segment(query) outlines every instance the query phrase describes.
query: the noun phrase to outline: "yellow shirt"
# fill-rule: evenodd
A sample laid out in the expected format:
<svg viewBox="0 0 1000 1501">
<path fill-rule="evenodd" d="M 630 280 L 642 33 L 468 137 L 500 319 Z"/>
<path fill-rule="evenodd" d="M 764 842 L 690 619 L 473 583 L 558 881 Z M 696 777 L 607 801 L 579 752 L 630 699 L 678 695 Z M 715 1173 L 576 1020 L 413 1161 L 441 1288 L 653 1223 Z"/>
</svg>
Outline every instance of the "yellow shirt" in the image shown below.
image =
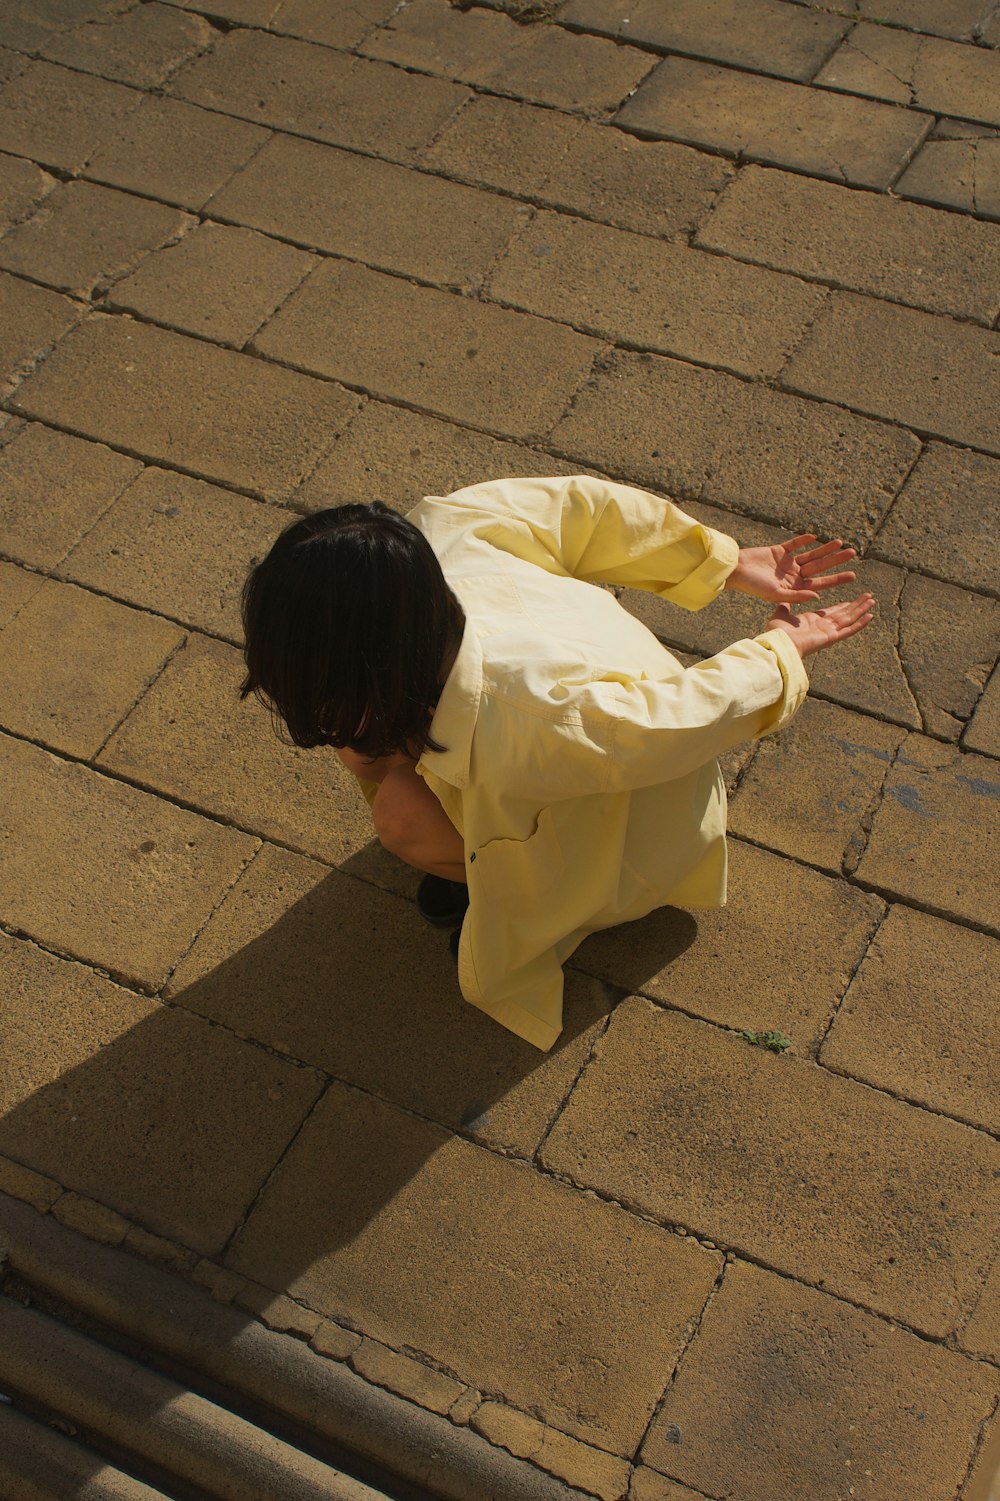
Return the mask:
<svg viewBox="0 0 1000 1501">
<path fill-rule="evenodd" d="M 459 949 L 459 981 L 464 998 L 543 1051 L 553 1046 L 562 1026 L 563 963 L 589 932 L 646 915 L 661 904 L 720 907 L 726 900 L 725 791 L 715 758 L 730 747 L 782 727 L 806 696 L 807 679 L 796 648 L 780 629 L 740 642 L 688 670 L 598 582 L 646 589 L 689 610 L 703 607 L 720 592 L 739 555 L 735 541 L 695 522 L 668 501 L 627 486 L 582 476 L 501 480 L 422 500 L 408 516 L 430 542 L 467 617 L 463 640 L 434 714 L 431 733 L 443 752 L 424 751 L 416 767 L 463 836 L 470 901 Z"/>
</svg>

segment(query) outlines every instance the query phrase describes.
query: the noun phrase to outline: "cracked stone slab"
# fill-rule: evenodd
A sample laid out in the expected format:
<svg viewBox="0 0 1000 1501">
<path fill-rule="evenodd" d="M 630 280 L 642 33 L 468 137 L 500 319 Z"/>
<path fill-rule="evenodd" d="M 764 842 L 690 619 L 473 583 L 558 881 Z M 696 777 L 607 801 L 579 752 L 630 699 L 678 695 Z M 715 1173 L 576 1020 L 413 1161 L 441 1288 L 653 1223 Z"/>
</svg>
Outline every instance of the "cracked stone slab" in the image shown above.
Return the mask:
<svg viewBox="0 0 1000 1501">
<path fill-rule="evenodd" d="M 331 6 L 327 0 L 281 0 L 268 24 L 275 31 L 335 47 L 352 48 L 357 47 L 373 27 L 386 21 L 398 8 L 398 0 L 355 0 L 349 7 Z M 234 9 L 243 11 L 237 0 Z"/>
<path fill-rule="evenodd" d="M 177 238 L 195 222 L 177 209 L 91 183 L 75 181 L 58 186 L 29 219 L 8 233 L 0 243 L 0 266 L 9 271 L 24 274 L 64 292 L 85 298 L 132 270 L 148 253 Z"/>
<path fill-rule="evenodd" d="M 579 974 L 568 977 L 565 1029 L 554 1052 L 543 1056 L 462 1000 L 444 934 L 429 928 L 410 901 L 288 852 L 266 846 L 208 924 L 171 979 L 166 995 L 181 1006 L 364 1090 L 504 1152 L 530 1156 L 574 1082 L 613 1004 L 597 981 Z"/>
<path fill-rule="evenodd" d="M 242 653 L 224 643 L 193 636 L 139 703 L 133 708 L 102 751 L 97 764 L 227 820 L 331 861 L 339 861 L 363 848 L 373 838 L 368 807 L 337 756 L 328 749 L 303 750 L 279 739 L 267 710 L 252 697 L 240 704 L 239 687 L 246 670 Z"/>
<path fill-rule="evenodd" d="M 863 18 L 880 20 L 893 24 L 962 41 L 979 40 L 983 29 L 994 9 L 995 0 L 949 0 L 943 5 L 940 0 L 857 0 L 857 8 Z"/>
<path fill-rule="evenodd" d="M 18 389 L 16 409 L 124 448 L 148 461 L 175 465 L 205 479 L 244 488 L 258 496 L 274 497 L 294 487 L 313 468 L 356 405 L 356 398 L 338 386 L 122 316 L 93 315 L 58 346 L 41 369 Z"/>
<path fill-rule="evenodd" d="M 4 232 L 29 215 L 37 203 L 55 188 L 57 180 L 30 162 L 19 157 L 2 155 L 0 159 L 0 232 Z"/>
<path fill-rule="evenodd" d="M 956 1494 L 998 1389 L 996 1373 L 950 1349 L 929 1343 L 815 1290 L 792 1283 L 739 1260 L 728 1269 L 642 1450 L 644 1460 L 697 1487 L 699 1494 L 739 1496 L 808 1496 L 811 1500 L 910 1501 L 917 1495 L 942 1501 Z"/>
<path fill-rule="evenodd" d="M 658 243 L 647 237 L 545 211 L 538 213 L 505 252 L 489 277 L 490 294 L 500 301 L 633 347 L 651 349 L 756 377 L 777 376 L 829 294 L 793 277 L 700 252 L 685 245 Z"/>
<path fill-rule="evenodd" d="M 889 27 L 860 22 L 817 75 L 816 83 L 932 112 L 987 123 L 1000 123 L 1000 56 L 994 51 Z"/>
<path fill-rule="evenodd" d="M 919 453 L 919 441 L 907 432 L 813 401 L 803 401 L 765 386 L 655 355 L 617 353 L 603 358 L 551 435 L 551 445 L 565 457 L 664 491 L 683 502 L 700 499 L 801 531 L 812 530 L 862 546 L 878 524 Z"/>
<path fill-rule="evenodd" d="M 848 990 L 820 1053 L 821 1063 L 935 1111 L 946 1113 L 987 1130 L 995 1130 L 1000 1116 L 1000 1081 L 995 1064 L 1000 1048 L 1000 1019 L 994 997 L 1000 945 L 997 940 L 902 906 L 894 906 L 880 928 Z"/>
<path fill-rule="evenodd" d="M 142 469 L 138 462 L 109 448 L 33 423 L 21 424 L 21 430 L 0 449 L 0 551 L 41 568 L 54 568 L 71 548 L 93 526 Z"/>
<path fill-rule="evenodd" d="M 238 597 L 249 568 L 267 553 L 280 532 L 293 519 L 286 512 L 170 471 L 148 468 L 138 478 L 59 564 L 59 574 L 142 608 L 173 617 L 194 628 L 220 635 L 237 645 L 243 641 Z"/>
<path fill-rule="evenodd" d="M 1000 463 L 996 459 L 936 442 L 928 443 L 869 549 L 874 556 L 936 574 L 953 583 L 995 594 L 1000 592 Z"/>
<path fill-rule="evenodd" d="M 962 126 L 961 122 L 939 122 L 933 137 L 927 141 L 897 183 L 896 190 L 901 195 L 992 219 L 1000 219 L 1000 131 L 984 126 Z"/>
<path fill-rule="evenodd" d="M 886 781 L 884 797 L 875 815 L 868 844 L 857 869 L 858 878 L 889 894 L 978 925 L 1000 929 L 1000 899 L 995 876 L 999 864 L 997 804 L 1000 797 L 1000 776 L 996 762 L 916 735 L 908 736 Z"/>
<path fill-rule="evenodd" d="M 8 0 L 0 17 L 0 43 L 27 53 L 32 53 L 44 46 L 60 33 L 113 12 L 120 0 L 57 0 L 41 6 L 37 0 Z"/>
<path fill-rule="evenodd" d="M 888 770 L 907 731 L 829 703 L 809 699 L 787 729 L 762 741 L 731 805 L 729 827 L 734 834 L 839 874 L 844 857 L 862 841 L 865 817 L 879 795 Z"/>
<path fill-rule="evenodd" d="M 852 294 L 834 292 L 805 340 L 781 378 L 781 384 L 795 391 L 846 404 L 857 410 L 912 426 L 922 432 L 1000 454 L 1000 333 L 950 319 Z"/>
<path fill-rule="evenodd" d="M 881 902 L 849 886 L 737 840 L 729 840 L 729 894 L 725 909 L 691 914 L 663 907 L 640 921 L 612 928 L 588 938 L 571 960 L 572 967 L 725 1027 L 758 1031 L 778 1030 L 790 1038 L 795 1053 L 810 1054 L 839 1000 L 883 910 Z M 836 943 L 803 947 L 800 935 L 807 930 L 836 934 Z M 782 923 L 775 925 L 774 912 L 782 912 Z"/>
<path fill-rule="evenodd" d="M 144 96 L 135 89 L 38 60 L 0 89 L 0 149 L 31 158 L 43 166 L 78 172 L 99 145 L 113 133 Z"/>
<path fill-rule="evenodd" d="M 788 272 L 831 280 L 839 286 L 935 311 L 992 322 L 1000 308 L 1000 228 L 896 199 L 755 166 L 746 166 L 724 192 L 698 230 L 694 243 Z"/>
<path fill-rule="evenodd" d="M 0 393 L 7 396 L 57 342 L 84 314 L 84 306 L 64 296 L 0 272 Z"/>
<path fill-rule="evenodd" d="M 995 669 L 963 738 L 963 747 L 1000 758 L 1000 671 Z"/>
<path fill-rule="evenodd" d="M 45 582 L 43 577 L 3 561 L 0 565 L 0 629 L 6 628 Z"/>
<path fill-rule="evenodd" d="M 333 1082 L 277 1169 L 226 1257 L 226 1265 L 386 1343 L 414 1349 L 461 1380 L 536 1415 L 573 1436 L 623 1455 L 633 1453 L 674 1368 L 687 1325 L 702 1309 L 721 1265 L 717 1254 L 583 1194 L 515 1160 L 494 1154 L 367 1094 Z"/>
<path fill-rule="evenodd" d="M 646 1215 L 681 1224 L 703 1237 L 900 1320 L 940 1339 L 974 1306 L 994 1249 L 988 1205 L 1000 1202 L 1000 1144 L 986 1134 L 897 1100 L 787 1053 L 779 1056 L 719 1029 L 636 997 L 621 1003 L 541 1152 L 542 1165 Z"/>
<path fill-rule="evenodd" d="M 18 740 L 0 737 L 0 757 L 6 791 L 0 845 L 0 917 L 7 926 L 151 990 L 159 987 L 257 847 L 255 839 Z"/>
<path fill-rule="evenodd" d="M 850 24 L 842 17 L 794 8 L 777 0 L 684 0 L 666 7 L 658 0 L 570 0 L 559 13 L 559 23 L 666 51 L 683 53 L 808 83 Z"/>
<path fill-rule="evenodd" d="M 218 33 L 200 16 L 183 12 L 171 4 L 160 4 L 153 1 L 119 16 L 87 22 L 71 31 L 60 33 L 42 49 L 42 55 L 48 60 L 143 89 L 154 88 L 162 84 L 177 67 L 207 47 Z"/>
<path fill-rule="evenodd" d="M 676 57 L 668 57 L 639 88 L 616 117 L 616 122 L 642 133 L 661 136 L 774 165 L 799 169 L 819 177 L 876 188 L 887 188 L 928 131 L 930 119 L 883 104 Z"/>
<path fill-rule="evenodd" d="M 64 583 L 47 579 L 0 634 L 0 720 L 7 729 L 84 759 L 95 755 L 105 740 L 184 638 L 179 627 Z"/>
<path fill-rule="evenodd" d="M 994 1361 L 1000 1361 L 1000 1259 L 994 1265 L 972 1317 L 959 1337 L 962 1346 L 973 1353 L 980 1354 Z"/>
<path fill-rule="evenodd" d="M 294 1066 L 183 1010 L 127 992 L 95 972 L 40 951 L 34 944 L 0 935 L 0 997 L 4 1036 L 16 1045 L 16 1066 L 0 1075 L 0 1150 L 158 1233 L 211 1256 L 219 1252 L 319 1093 L 323 1081 L 311 1070 Z"/>
</svg>

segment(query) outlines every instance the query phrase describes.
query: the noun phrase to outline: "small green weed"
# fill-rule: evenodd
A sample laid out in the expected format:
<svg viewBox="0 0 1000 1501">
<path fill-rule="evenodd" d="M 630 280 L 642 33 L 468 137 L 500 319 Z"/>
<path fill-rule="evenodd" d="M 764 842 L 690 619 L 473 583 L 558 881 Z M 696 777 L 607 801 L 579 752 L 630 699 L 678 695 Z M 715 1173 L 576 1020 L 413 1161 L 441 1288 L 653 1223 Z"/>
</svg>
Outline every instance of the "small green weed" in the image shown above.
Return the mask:
<svg viewBox="0 0 1000 1501">
<path fill-rule="evenodd" d="M 762 1047 L 779 1054 L 784 1053 L 791 1045 L 791 1039 L 777 1031 L 764 1031 L 742 1030 L 738 1034 L 754 1045 Z"/>
</svg>

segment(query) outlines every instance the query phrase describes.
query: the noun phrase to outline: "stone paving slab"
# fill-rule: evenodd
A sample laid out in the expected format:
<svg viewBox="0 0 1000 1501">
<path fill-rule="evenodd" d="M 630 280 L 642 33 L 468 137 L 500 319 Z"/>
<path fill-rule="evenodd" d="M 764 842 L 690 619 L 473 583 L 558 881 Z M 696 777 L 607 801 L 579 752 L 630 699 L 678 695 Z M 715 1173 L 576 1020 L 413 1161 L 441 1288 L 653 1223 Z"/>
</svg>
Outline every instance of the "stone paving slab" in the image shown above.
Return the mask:
<svg viewBox="0 0 1000 1501">
<path fill-rule="evenodd" d="M 551 444 L 562 456 L 667 492 L 681 501 L 703 500 L 795 529 L 842 536 L 851 543 L 863 545 L 885 513 L 919 453 L 919 441 L 909 433 L 814 401 L 802 401 L 764 386 L 653 355 L 616 353 L 604 362 L 551 434 Z"/>
<path fill-rule="evenodd" d="M 860 22 L 817 75 L 816 81 L 820 84 L 945 115 L 989 123 L 1000 123 L 1000 55 L 991 50 L 918 35 L 894 28 Z"/>
<path fill-rule="evenodd" d="M 48 194 L 56 185 L 57 180 L 28 161 L 16 156 L 0 155 L 0 230 L 4 231 L 30 214 L 36 204 Z"/>
<path fill-rule="evenodd" d="M 857 8 L 861 17 L 881 20 L 918 31 L 966 41 L 980 40 L 993 12 L 990 0 L 948 0 L 943 6 L 939 0 L 858 0 Z"/>
<path fill-rule="evenodd" d="M 41 53 L 47 60 L 140 88 L 161 86 L 176 68 L 210 44 L 217 33 L 203 18 L 154 1 L 112 19 L 108 14 L 58 35 L 44 46 Z"/>
<path fill-rule="evenodd" d="M 278 534 L 293 518 L 281 509 L 256 502 L 198 480 L 154 467 L 142 470 L 137 479 L 59 563 L 59 574 L 143 609 L 152 610 L 240 645 L 243 640 L 238 598 L 249 567 L 266 554 Z"/>
<path fill-rule="evenodd" d="M 0 24 L 0 42 L 30 54 L 45 45 L 61 32 L 72 28 L 112 10 L 114 0 L 63 0 L 57 5 L 40 6 L 33 0 L 13 0 L 5 6 Z"/>
<path fill-rule="evenodd" d="M 0 394 L 7 396 L 30 369 L 84 314 L 83 306 L 61 295 L 0 272 Z"/>
<path fill-rule="evenodd" d="M 612 1004 L 596 980 L 571 976 L 566 1001 L 566 1028 L 554 1053 L 543 1056 L 511 1033 L 498 1036 L 494 1023 L 462 1000 L 444 935 L 429 928 L 409 902 L 288 852 L 266 846 L 208 924 L 171 979 L 166 995 L 179 1005 L 372 1093 L 504 1152 L 530 1157 L 576 1078 Z"/>
<path fill-rule="evenodd" d="M 820 1053 L 821 1063 L 934 1110 L 953 1115 L 994 1132 L 1000 1119 L 1000 1081 L 994 1064 L 1000 1048 L 1000 1022 L 992 996 L 1000 951 L 998 941 L 901 906 L 892 907 L 853 979 Z"/>
<path fill-rule="evenodd" d="M 948 1501 L 963 1479 L 982 1424 L 998 1394 L 997 1373 L 825 1296 L 738 1261 L 729 1268 L 643 1448 L 643 1459 L 709 1494 L 745 1497 L 808 1496 L 811 1501 L 910 1501 L 917 1495 L 930 1501 Z"/>
<path fill-rule="evenodd" d="M 167 96 L 146 95 L 137 109 L 123 118 L 116 130 L 107 135 L 84 169 L 87 177 L 126 190 L 142 193 L 193 210 L 199 209 L 270 138 L 267 130 Z"/>
<path fill-rule="evenodd" d="M 927 133 L 931 117 L 905 113 L 884 104 L 671 56 L 661 63 L 616 116 L 617 123 L 636 131 L 713 149 L 767 164 L 798 169 L 821 178 L 875 188 L 888 187 Z"/>
<path fill-rule="evenodd" d="M 45 953 L 32 944 L 0 935 L 0 1004 L 11 1055 L 0 1086 L 0 1149 L 33 1169 L 55 1175 L 64 1186 L 99 1199 L 127 1217 L 209 1255 L 219 1252 L 319 1093 L 323 1082 L 311 1069 L 295 1067 L 182 1010 L 135 995 L 90 970 Z"/>
<path fill-rule="evenodd" d="M 159 987 L 257 847 L 252 838 L 21 741 L 1 736 L 0 751 L 6 792 L 0 858 L 0 922 L 152 991 Z"/>
<path fill-rule="evenodd" d="M 106 739 L 185 637 L 177 627 L 67 584 L 46 580 L 0 634 L 0 722 L 8 730 L 85 760 L 96 755 Z"/>
<path fill-rule="evenodd" d="M 143 97 L 138 90 L 42 61 L 34 61 L 0 90 L 0 149 L 29 157 L 44 167 L 75 173 L 138 105 Z"/>
<path fill-rule="evenodd" d="M 896 752 L 907 737 L 903 729 L 831 704 L 809 699 L 783 735 L 763 740 L 732 804 L 729 826 L 733 833 L 839 875 L 845 855 L 856 852 L 865 815 L 877 799 Z"/>
<path fill-rule="evenodd" d="M 128 451 L 148 461 L 161 462 L 270 498 L 289 490 L 312 469 L 356 404 L 356 399 L 340 387 L 127 318 L 95 315 L 79 327 L 17 392 L 16 409 Z"/>
<path fill-rule="evenodd" d="M 44 586 L 45 580 L 38 575 L 3 561 L 0 565 L 0 630 L 8 625 L 38 590 Z"/>
<path fill-rule="evenodd" d="M 733 169 L 725 160 L 671 142 L 643 140 L 595 122 L 489 95 L 476 95 L 423 154 L 422 164 L 446 173 L 625 228 L 663 237 L 686 235 L 709 208 L 718 190 L 731 178 Z"/>
<path fill-rule="evenodd" d="M 998 866 L 997 838 L 1000 825 L 997 816 L 1000 781 L 996 762 L 914 735 L 907 737 L 886 780 L 884 797 L 874 817 L 869 841 L 856 872 L 859 878 L 888 893 L 980 926 L 1000 929 L 1000 895 L 995 877 Z"/>
<path fill-rule="evenodd" d="M 631 1484 L 628 1494 L 628 1501 L 697 1501 L 698 1494 L 679 1484 L 666 1478 L 649 1467 L 639 1466 L 633 1470 Z"/>
<path fill-rule="evenodd" d="M 289 360 L 309 371 L 364 388 L 371 394 L 400 400 L 506 436 L 529 438 L 544 433 L 557 420 L 603 346 L 598 341 L 545 320 L 430 288 L 417 286 L 349 262 L 325 260 L 252 341 L 251 350 L 269 359 Z"/>
<path fill-rule="evenodd" d="M 959 1338 L 964 1348 L 981 1355 L 995 1362 L 1000 1361 L 1000 1261 L 996 1261 L 972 1317 Z"/>
<path fill-rule="evenodd" d="M 734 839 L 729 841 L 729 898 L 725 909 L 691 914 L 663 907 L 640 921 L 590 936 L 571 960 L 572 967 L 730 1029 L 784 1032 L 796 1053 L 813 1053 L 884 910 L 879 900 L 823 875 Z M 801 942 L 804 934 L 837 934 L 836 946 Z"/>
<path fill-rule="evenodd" d="M 996 757 L 1000 756 L 1000 673 L 995 669 L 963 738 L 963 745 L 969 749 Z"/>
<path fill-rule="evenodd" d="M 1000 461 L 973 452 L 933 442 L 927 445 L 869 549 L 874 556 L 924 570 L 952 582 L 995 594 L 1000 591 Z"/>
<path fill-rule="evenodd" d="M 632 347 L 655 350 L 754 377 L 777 376 L 825 301 L 827 292 L 794 278 L 703 253 L 680 244 L 658 244 L 650 238 L 544 211 L 537 214 L 504 253 L 490 275 L 489 292 L 499 301 Z"/>
<path fill-rule="evenodd" d="M 683 0 L 666 8 L 656 0 L 570 0 L 559 13 L 560 23 L 673 53 L 687 54 L 808 83 L 848 29 L 849 23 L 844 17 L 798 8 L 778 0 Z"/>
<path fill-rule="evenodd" d="M 46 199 L 34 216 L 8 233 L 0 244 L 0 266 L 13 273 L 28 274 L 57 290 L 85 298 L 130 270 L 151 251 L 179 237 L 192 221 L 174 208 L 91 183 L 71 182 L 59 186 Z"/>
<path fill-rule="evenodd" d="M 1000 333 L 848 293 L 835 293 L 825 306 L 807 338 L 780 379 L 791 390 L 850 405 L 854 409 L 910 425 L 922 432 L 1000 454 Z"/>
<path fill-rule="evenodd" d="M 738 1251 L 753 1248 L 753 1256 L 778 1270 L 897 1318 L 937 1338 L 947 1335 L 974 1304 L 995 1250 L 986 1207 L 1000 1195 L 1000 1143 L 980 1132 L 891 1098 L 792 1055 L 779 1056 L 706 1024 L 634 997 L 620 1006 L 540 1154 L 544 1166 L 650 1216 L 676 1223 Z"/>
<path fill-rule="evenodd" d="M 398 0 L 359 0 L 348 7 L 330 6 L 327 0 L 283 0 L 268 20 L 272 30 L 335 47 L 352 48 L 358 45 L 373 27 L 389 19 L 397 8 Z M 233 17 L 245 23 L 245 6 L 238 0 L 229 1 L 240 14 Z M 225 0 L 220 11 L 213 0 L 215 14 L 225 13 Z"/>
<path fill-rule="evenodd" d="M 516 205 L 497 195 L 322 145 L 279 135 L 272 138 L 211 202 L 210 212 L 223 220 L 248 225 L 304 245 L 362 261 L 379 268 L 442 284 L 469 285 L 478 284 L 523 221 Z"/>
<path fill-rule="evenodd" d="M 1000 310 L 1000 229 L 967 218 L 793 174 L 748 165 L 727 188 L 697 231 L 694 243 L 777 269 L 937 312 L 951 313 L 991 324 Z"/>
<path fill-rule="evenodd" d="M 897 183 L 897 191 L 904 196 L 992 219 L 1000 219 L 1000 131 L 986 126 L 963 126 L 945 131 L 940 123 Z"/>
<path fill-rule="evenodd" d="M 33 422 L 24 424 L 0 450 L 0 550 L 35 567 L 53 568 L 95 523 L 142 470 L 140 463 L 101 444 L 91 443 Z"/>
<path fill-rule="evenodd" d="M 246 670 L 241 653 L 225 643 L 194 635 L 122 723 L 101 752 L 97 764 L 207 812 L 336 863 L 365 846 L 373 838 L 368 809 L 353 780 L 330 749 L 320 755 L 282 742 L 273 731 L 269 713 L 253 697 L 240 704 L 239 687 Z"/>
<path fill-rule="evenodd" d="M 299 1134 L 225 1258 L 226 1265 L 305 1301 L 319 1312 L 364 1328 L 375 1338 L 425 1352 L 459 1378 L 538 1415 L 561 1430 L 621 1454 L 633 1452 L 672 1372 L 687 1323 L 699 1314 L 721 1266 L 718 1255 L 502 1157 L 345 1086 L 333 1083 Z"/>
<path fill-rule="evenodd" d="M 132 273 L 116 283 L 104 300 L 105 305 L 139 314 L 142 318 L 240 349 L 300 283 L 317 262 L 316 257 L 250 230 L 204 222 L 175 244 L 150 254 Z"/>
<path fill-rule="evenodd" d="M 329 48 L 240 28 L 223 37 L 211 51 L 187 66 L 170 81 L 169 92 L 196 104 L 333 144 L 369 151 L 377 147 L 377 155 L 407 161 L 434 137 L 466 99 L 469 91 L 450 81 L 407 72 L 373 60 L 357 59 Z"/>
</svg>

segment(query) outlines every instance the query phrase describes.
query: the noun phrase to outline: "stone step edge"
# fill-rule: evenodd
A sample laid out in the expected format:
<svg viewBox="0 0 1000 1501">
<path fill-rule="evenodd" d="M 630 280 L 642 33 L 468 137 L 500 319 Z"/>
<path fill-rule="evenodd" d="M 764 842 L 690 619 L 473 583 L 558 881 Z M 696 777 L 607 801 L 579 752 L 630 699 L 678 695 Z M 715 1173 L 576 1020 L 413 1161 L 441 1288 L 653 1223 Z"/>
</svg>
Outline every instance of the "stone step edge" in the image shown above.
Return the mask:
<svg viewBox="0 0 1000 1501">
<path fill-rule="evenodd" d="M 387 1473 L 447 1501 L 574 1501 L 584 1498 L 618 1501 L 628 1492 L 633 1466 L 626 1460 L 578 1441 L 376 1342 L 325 1319 L 287 1297 L 260 1286 L 130 1223 L 114 1212 L 8 1160 L 0 1158 L 0 1254 L 12 1271 L 102 1324 L 125 1333 L 235 1394 L 277 1410 L 303 1431 L 385 1469 Z M 438 1399 L 434 1378 L 461 1391 L 444 1414 L 420 1403 Z M 356 1370 L 353 1360 L 376 1371 L 378 1384 Z M 65 1204 L 71 1224 L 55 1212 Z M 407 1389 L 402 1395 L 387 1384 L 390 1380 Z M 396 1368 L 383 1372 L 386 1358 Z"/>
</svg>

